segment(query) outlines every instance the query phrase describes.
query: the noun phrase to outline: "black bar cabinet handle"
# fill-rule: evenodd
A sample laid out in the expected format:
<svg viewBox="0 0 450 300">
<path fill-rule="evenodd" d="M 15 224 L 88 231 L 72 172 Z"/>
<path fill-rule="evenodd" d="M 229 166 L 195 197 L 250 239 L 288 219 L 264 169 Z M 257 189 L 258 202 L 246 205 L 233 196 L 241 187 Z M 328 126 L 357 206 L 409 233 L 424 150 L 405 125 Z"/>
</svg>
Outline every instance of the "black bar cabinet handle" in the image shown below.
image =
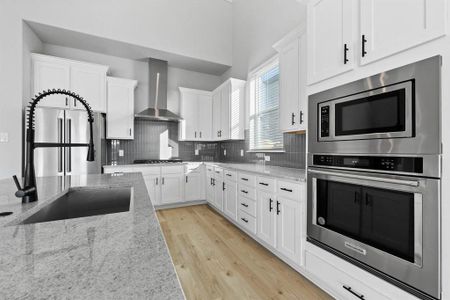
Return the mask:
<svg viewBox="0 0 450 300">
<path fill-rule="evenodd" d="M 241 180 L 248 181 L 248 179 L 246 178 L 241 178 Z"/>
<path fill-rule="evenodd" d="M 347 64 L 348 60 L 349 61 L 347 57 L 347 54 L 349 49 L 347 44 L 345 42 L 344 47 L 344 64 Z"/>
<path fill-rule="evenodd" d="M 242 193 L 248 194 L 248 191 L 244 190 L 241 190 Z"/>
<path fill-rule="evenodd" d="M 291 115 L 291 125 L 294 125 L 295 123 L 295 115 L 293 112 Z"/>
<path fill-rule="evenodd" d="M 366 300 L 365 299 L 364 295 L 357 292 L 353 290 L 352 289 L 350 286 L 343 285 L 342 287 L 349 292 L 358 298 L 362 300 Z"/>
<path fill-rule="evenodd" d="M 227 176 L 231 177 L 232 175 L 227 173 L 226 176 Z"/>
<path fill-rule="evenodd" d="M 270 213 L 273 209 L 273 206 L 272 205 L 273 201 L 270 197 L 269 199 L 269 211 Z"/>
<path fill-rule="evenodd" d="M 241 220 L 247 223 L 248 223 L 248 220 L 244 218 L 241 218 Z"/>
<path fill-rule="evenodd" d="M 186 174 L 185 178 L 185 182 L 188 183 L 188 176 Z"/>
<path fill-rule="evenodd" d="M 263 182 L 259 182 L 259 184 L 264 186 L 268 186 L 268 184 Z"/>
<path fill-rule="evenodd" d="M 293 192 L 292 189 L 282 188 L 280 188 L 281 190 L 289 192 Z"/>
<path fill-rule="evenodd" d="M 241 204 L 241 205 L 248 208 L 248 204 L 242 203 Z"/>
<path fill-rule="evenodd" d="M 300 124 L 303 124 L 303 112 L 301 109 L 300 114 L 300 121 L 299 119 Z"/>
<path fill-rule="evenodd" d="M 222 189 L 224 192 L 225 188 L 225 182 L 223 182 Z"/>
<path fill-rule="evenodd" d="M 277 213 L 278 216 L 280 212 L 281 212 L 279 208 L 280 202 L 278 201 L 276 201 L 276 205 Z"/>
<path fill-rule="evenodd" d="M 366 48 L 366 44 L 367 40 L 365 36 L 366 35 L 362 35 L 362 57 L 366 57 L 365 56 L 367 53 Z"/>
</svg>

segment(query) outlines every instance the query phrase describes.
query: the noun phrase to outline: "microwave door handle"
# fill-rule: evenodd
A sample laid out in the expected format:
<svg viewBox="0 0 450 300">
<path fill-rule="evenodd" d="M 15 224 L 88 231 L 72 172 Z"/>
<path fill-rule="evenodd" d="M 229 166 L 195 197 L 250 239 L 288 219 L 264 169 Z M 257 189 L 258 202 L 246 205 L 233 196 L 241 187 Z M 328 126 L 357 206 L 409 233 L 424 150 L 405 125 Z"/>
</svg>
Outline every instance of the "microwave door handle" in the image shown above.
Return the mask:
<svg viewBox="0 0 450 300">
<path fill-rule="evenodd" d="M 418 187 L 419 185 L 419 181 L 408 180 L 394 179 L 388 178 L 374 177 L 361 175 L 357 175 L 344 173 L 338 173 L 330 172 L 315 170 L 309 170 L 309 172 L 314 174 L 333 175 L 348 178 L 363 180 L 382 182 L 409 186 L 414 187 Z"/>
</svg>

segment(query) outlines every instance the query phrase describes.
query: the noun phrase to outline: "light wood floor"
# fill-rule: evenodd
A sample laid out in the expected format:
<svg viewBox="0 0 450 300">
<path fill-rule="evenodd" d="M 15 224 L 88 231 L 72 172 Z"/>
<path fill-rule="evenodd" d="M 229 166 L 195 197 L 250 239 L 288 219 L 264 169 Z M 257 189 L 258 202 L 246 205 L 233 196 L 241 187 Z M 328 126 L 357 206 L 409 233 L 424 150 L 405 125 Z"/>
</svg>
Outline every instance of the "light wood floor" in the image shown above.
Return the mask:
<svg viewBox="0 0 450 300">
<path fill-rule="evenodd" d="M 205 205 L 201 205 L 158 211 L 157 214 L 160 222 L 172 257 L 185 294 L 188 300 L 197 299 L 332 299 L 328 295 L 276 257 L 220 215 Z"/>
</svg>

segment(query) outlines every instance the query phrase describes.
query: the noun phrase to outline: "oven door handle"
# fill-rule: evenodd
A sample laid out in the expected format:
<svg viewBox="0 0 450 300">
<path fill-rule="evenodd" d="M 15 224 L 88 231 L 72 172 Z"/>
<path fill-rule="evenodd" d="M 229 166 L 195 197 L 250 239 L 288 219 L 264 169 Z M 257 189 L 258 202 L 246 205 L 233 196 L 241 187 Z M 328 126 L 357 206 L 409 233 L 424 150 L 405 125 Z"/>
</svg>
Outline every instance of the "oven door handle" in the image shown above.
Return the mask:
<svg viewBox="0 0 450 300">
<path fill-rule="evenodd" d="M 310 173 L 317 174 L 328 175 L 332 175 L 349 178 L 356 179 L 372 181 L 382 182 L 394 184 L 403 185 L 414 187 L 418 187 L 420 185 L 419 181 L 407 180 L 395 179 L 387 178 L 375 177 L 360 175 L 351 174 L 343 173 L 337 173 L 324 171 L 314 170 L 309 170 Z"/>
</svg>

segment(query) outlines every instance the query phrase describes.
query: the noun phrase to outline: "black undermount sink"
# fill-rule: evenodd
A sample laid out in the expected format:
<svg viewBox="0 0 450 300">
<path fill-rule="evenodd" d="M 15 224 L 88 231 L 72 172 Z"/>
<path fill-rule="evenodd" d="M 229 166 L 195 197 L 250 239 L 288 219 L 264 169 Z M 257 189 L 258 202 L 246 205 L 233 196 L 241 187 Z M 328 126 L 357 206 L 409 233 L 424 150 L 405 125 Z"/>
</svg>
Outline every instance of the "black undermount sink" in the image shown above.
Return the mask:
<svg viewBox="0 0 450 300">
<path fill-rule="evenodd" d="M 129 211 L 131 196 L 131 187 L 101 187 L 99 188 L 77 188 L 71 189 L 65 194 L 39 210 L 18 224 L 29 224 L 69 219 L 83 217 L 108 214 Z"/>
</svg>

